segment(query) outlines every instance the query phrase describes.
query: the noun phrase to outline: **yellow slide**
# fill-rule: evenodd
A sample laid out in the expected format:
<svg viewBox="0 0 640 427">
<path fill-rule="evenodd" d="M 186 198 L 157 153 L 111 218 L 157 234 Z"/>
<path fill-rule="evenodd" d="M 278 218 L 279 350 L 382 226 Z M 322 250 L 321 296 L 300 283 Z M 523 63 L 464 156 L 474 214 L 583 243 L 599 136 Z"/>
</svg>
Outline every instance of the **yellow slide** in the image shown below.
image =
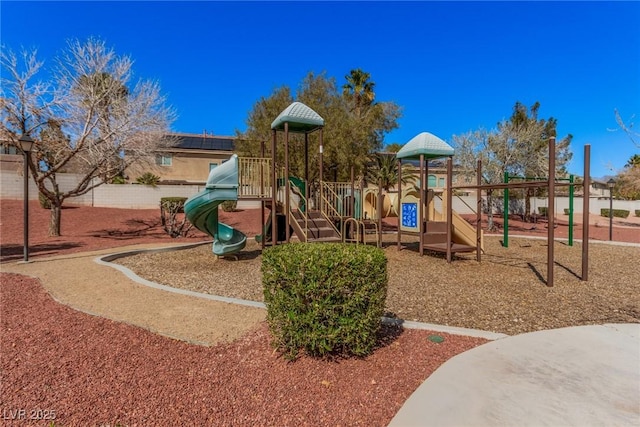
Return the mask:
<svg viewBox="0 0 640 427">
<path fill-rule="evenodd" d="M 476 228 L 463 218 L 456 211 L 452 211 L 452 226 L 453 230 L 452 237 L 454 243 L 462 244 L 475 247 L 476 245 Z M 432 221 L 446 221 L 446 214 L 435 209 L 433 192 L 430 190 L 428 205 L 428 218 Z M 419 192 L 412 189 L 403 193 L 402 202 L 410 201 L 415 203 L 419 201 Z M 446 191 L 442 193 L 443 209 L 446 212 Z M 480 243 L 481 249 L 484 249 L 483 238 L 483 234 L 481 231 L 481 241 Z"/>
</svg>

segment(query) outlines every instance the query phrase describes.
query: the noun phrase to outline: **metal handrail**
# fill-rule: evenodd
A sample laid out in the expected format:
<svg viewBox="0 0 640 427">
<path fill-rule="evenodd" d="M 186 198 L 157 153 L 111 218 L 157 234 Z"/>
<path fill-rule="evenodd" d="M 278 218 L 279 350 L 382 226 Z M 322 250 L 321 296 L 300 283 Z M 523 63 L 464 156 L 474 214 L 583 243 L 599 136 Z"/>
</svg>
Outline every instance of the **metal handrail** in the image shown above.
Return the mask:
<svg viewBox="0 0 640 427">
<path fill-rule="evenodd" d="M 347 241 L 353 242 L 354 240 L 358 245 L 361 240 L 361 233 L 362 235 L 362 243 L 367 245 L 366 237 L 367 233 L 365 232 L 366 228 L 364 221 L 351 217 L 344 220 L 344 225 L 345 229 L 350 222 L 354 222 L 356 231 L 355 232 L 355 239 L 347 239 L 345 234 L 347 233 L 343 234 L 343 243 Z M 378 237 L 379 233 L 378 224 L 372 221 L 369 223 L 374 225 L 375 231 L 375 239 L 377 247 L 380 247 Z M 360 231 L 362 228 L 362 234 Z"/>
<path fill-rule="evenodd" d="M 308 202 L 305 196 L 299 192 L 300 201 L 304 201 L 306 209 L 303 212 L 300 208 L 301 203 L 298 203 L 298 212 L 300 212 L 304 219 L 304 225 L 303 234 L 305 243 L 308 242 Z M 295 219 L 293 212 L 290 205 L 288 207 L 289 217 Z M 289 180 L 290 188 L 297 188 L 290 179 Z M 305 184 L 306 186 L 306 181 Z"/>
<path fill-rule="evenodd" d="M 321 201 L 320 205 L 321 207 L 320 211 L 323 216 L 341 238 L 343 234 L 333 223 L 333 221 L 325 210 L 327 206 L 331 208 L 336 217 L 340 217 L 342 223 L 342 218 L 338 211 L 334 207 L 325 196 L 326 190 L 328 190 L 332 193 L 337 197 L 338 196 L 335 192 L 324 180 L 321 184 L 321 189 L 324 191 L 321 191 Z"/>
<path fill-rule="evenodd" d="M 344 234 L 343 232 L 342 240 L 344 244 L 348 239 L 348 241 L 352 242 L 355 241 L 357 245 L 361 239 L 359 239 L 360 235 L 360 220 L 359 222 L 356 218 L 350 217 L 352 218 L 347 218 L 344 223 L 345 231 L 347 226 L 350 222 L 354 222 L 355 228 L 355 239 L 351 238 L 347 239 L 346 235 L 346 231 Z"/>
</svg>

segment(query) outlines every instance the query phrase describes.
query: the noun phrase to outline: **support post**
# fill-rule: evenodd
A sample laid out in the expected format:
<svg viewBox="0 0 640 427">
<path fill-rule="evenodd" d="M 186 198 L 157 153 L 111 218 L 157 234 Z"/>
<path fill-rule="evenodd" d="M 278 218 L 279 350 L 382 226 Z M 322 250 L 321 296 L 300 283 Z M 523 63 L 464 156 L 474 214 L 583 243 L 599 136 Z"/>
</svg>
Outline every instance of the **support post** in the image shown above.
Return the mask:
<svg viewBox="0 0 640 427">
<path fill-rule="evenodd" d="M 554 282 L 554 249 L 555 207 L 555 137 L 551 137 L 549 140 L 549 166 L 548 189 L 548 227 L 547 281 L 547 286 L 552 287 Z"/>
<path fill-rule="evenodd" d="M 309 143 L 308 138 L 308 134 L 306 131 L 304 135 L 305 141 L 305 149 L 304 153 L 305 157 L 305 192 L 304 197 L 305 195 L 305 211 L 308 211 L 308 206 L 309 190 L 309 173 L 308 160 L 309 156 L 308 151 L 308 145 Z"/>
<path fill-rule="evenodd" d="M 271 172 L 272 176 L 271 185 L 272 207 L 271 213 L 272 217 L 271 236 L 271 240 L 272 246 L 276 246 L 278 241 L 278 232 L 277 209 L 277 177 L 276 160 L 277 132 L 274 128 L 272 138 L 271 153 L 272 157 Z"/>
<path fill-rule="evenodd" d="M 419 242 L 420 246 L 419 251 L 420 256 L 423 256 L 424 252 L 424 208 L 425 198 L 424 189 L 425 185 L 424 174 L 424 154 L 420 154 L 420 203 L 418 211 L 419 229 Z"/>
<path fill-rule="evenodd" d="M 264 175 L 264 162 L 265 161 L 261 160 L 260 165 L 260 182 L 261 214 L 261 222 L 262 231 L 261 248 L 264 249 L 265 247 L 266 234 L 265 223 L 265 200 L 264 196 L 265 192 Z M 264 139 L 261 143 L 261 158 L 264 159 L 265 157 L 265 144 Z"/>
<path fill-rule="evenodd" d="M 583 198 L 583 222 L 582 245 L 582 281 L 588 281 L 588 265 L 589 243 L 589 211 L 590 197 L 589 199 L 590 191 L 590 145 L 585 145 L 584 150 L 584 161 Z"/>
<path fill-rule="evenodd" d="M 397 251 L 401 250 L 401 225 L 402 217 L 401 219 L 402 213 L 402 160 L 398 159 L 397 165 L 398 169 L 398 185 L 397 189 L 398 193 L 397 200 L 398 205 L 397 220 Z"/>
<path fill-rule="evenodd" d="M 612 196 L 613 188 L 609 187 L 609 237 L 609 241 L 613 241 L 613 198 Z"/>
<path fill-rule="evenodd" d="M 350 166 L 350 180 L 351 188 L 350 209 L 350 216 L 354 218 L 358 217 L 357 216 L 355 212 L 355 170 L 354 166 Z"/>
<path fill-rule="evenodd" d="M 285 220 L 285 242 L 289 244 L 290 238 L 290 218 L 289 211 L 290 201 L 289 196 L 290 198 L 289 169 L 289 127 L 288 122 L 284 122 L 285 142 L 285 165 L 284 180 L 285 198 L 284 196 L 285 204 L 284 208 Z"/>
<path fill-rule="evenodd" d="M 377 210 L 377 224 L 378 228 L 377 239 L 377 246 L 380 247 L 382 246 L 382 217 L 383 203 L 382 182 L 382 178 L 379 178 L 378 185 Z"/>
<path fill-rule="evenodd" d="M 320 187 L 318 205 L 316 208 L 322 210 L 323 196 L 323 128 L 320 128 L 320 132 L 319 136 L 320 140 L 319 149 L 319 185 Z"/>
<path fill-rule="evenodd" d="M 509 189 L 505 188 L 503 192 L 503 247 L 508 248 L 509 239 L 508 232 L 509 195 Z M 509 177 L 508 172 L 504 172 L 504 183 L 507 184 L 509 183 Z"/>
<path fill-rule="evenodd" d="M 447 160 L 447 195 L 446 199 L 447 205 L 446 211 L 447 233 L 447 252 L 446 254 L 448 263 L 451 263 L 452 259 L 452 199 L 452 159 L 450 156 Z"/>
<path fill-rule="evenodd" d="M 481 262 L 481 252 L 482 234 L 481 230 L 482 212 L 482 193 L 481 189 L 476 189 L 477 193 L 476 224 L 476 254 L 477 262 Z M 476 178 L 478 186 L 481 185 L 482 173 L 482 164 L 481 160 L 477 160 L 477 176 Z"/>
<path fill-rule="evenodd" d="M 574 176 L 572 173 L 569 177 L 569 221 L 568 240 L 568 244 L 571 248 L 573 245 L 573 230 L 574 222 L 573 218 L 574 210 Z"/>
<path fill-rule="evenodd" d="M 23 198 L 24 202 L 23 207 L 23 260 L 25 263 L 29 262 L 29 158 L 29 152 L 24 149 L 24 170 L 23 181 L 24 185 Z"/>
</svg>

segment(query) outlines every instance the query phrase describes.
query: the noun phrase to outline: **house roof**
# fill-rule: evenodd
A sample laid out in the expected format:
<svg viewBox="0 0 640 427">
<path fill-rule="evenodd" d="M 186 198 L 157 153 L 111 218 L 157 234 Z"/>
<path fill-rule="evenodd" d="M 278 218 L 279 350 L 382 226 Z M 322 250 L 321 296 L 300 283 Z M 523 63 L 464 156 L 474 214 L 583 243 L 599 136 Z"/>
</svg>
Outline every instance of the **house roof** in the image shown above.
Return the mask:
<svg viewBox="0 0 640 427">
<path fill-rule="evenodd" d="M 401 159 L 419 159 L 422 154 L 425 159 L 430 159 L 453 156 L 455 150 L 445 142 L 436 136 L 428 132 L 422 132 L 414 137 L 399 150 L 396 156 Z"/>
<path fill-rule="evenodd" d="M 176 142 L 172 146 L 172 148 L 183 149 L 223 151 L 233 151 L 234 149 L 235 137 L 207 135 L 206 134 L 194 135 L 180 134 L 178 135 L 171 135 L 171 138 L 175 138 Z"/>
<path fill-rule="evenodd" d="M 300 102 L 293 102 L 284 110 L 278 116 L 271 124 L 271 129 L 280 130 L 284 130 L 284 124 L 288 122 L 288 130 L 291 132 L 297 132 L 302 133 L 311 132 L 319 128 L 324 126 L 324 119 L 311 108 Z"/>
</svg>

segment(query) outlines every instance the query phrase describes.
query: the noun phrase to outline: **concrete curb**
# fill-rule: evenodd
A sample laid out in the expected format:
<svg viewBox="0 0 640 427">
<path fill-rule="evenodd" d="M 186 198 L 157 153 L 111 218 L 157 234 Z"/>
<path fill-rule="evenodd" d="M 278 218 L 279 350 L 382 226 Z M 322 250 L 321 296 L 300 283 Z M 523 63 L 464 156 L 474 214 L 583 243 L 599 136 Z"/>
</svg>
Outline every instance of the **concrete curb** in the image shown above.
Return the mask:
<svg viewBox="0 0 640 427">
<path fill-rule="evenodd" d="M 613 241 L 609 241 L 595 240 L 589 239 L 589 244 L 601 244 L 615 246 L 640 247 L 640 244 L 636 243 Z M 509 233 L 509 238 L 531 239 L 534 240 L 547 240 L 547 237 L 539 236 L 532 236 L 513 234 Z M 486 234 L 483 236 L 490 237 L 503 237 L 503 234 L 493 234 Z M 554 241 L 568 242 L 568 238 L 555 238 Z M 574 237 L 573 241 L 575 242 L 582 243 L 582 239 L 575 239 Z"/>
<path fill-rule="evenodd" d="M 266 305 L 261 302 L 254 301 L 208 294 L 187 290 L 175 288 L 150 281 L 139 276 L 126 267 L 111 262 L 119 258 L 130 256 L 145 252 L 155 252 L 157 253 L 188 249 L 202 245 L 211 242 L 200 242 L 198 243 L 188 244 L 176 246 L 157 248 L 132 250 L 110 254 L 102 255 L 93 259 L 96 263 L 113 268 L 121 272 L 131 280 L 137 283 L 156 289 L 183 295 L 210 300 L 247 306 L 257 308 L 266 309 Z M 507 337 L 508 335 L 494 332 L 450 326 L 408 321 L 402 319 L 383 317 L 382 322 L 388 325 L 394 325 L 409 329 L 429 330 L 430 331 L 447 333 L 451 334 L 484 338 L 490 340 L 494 340 Z"/>
</svg>

